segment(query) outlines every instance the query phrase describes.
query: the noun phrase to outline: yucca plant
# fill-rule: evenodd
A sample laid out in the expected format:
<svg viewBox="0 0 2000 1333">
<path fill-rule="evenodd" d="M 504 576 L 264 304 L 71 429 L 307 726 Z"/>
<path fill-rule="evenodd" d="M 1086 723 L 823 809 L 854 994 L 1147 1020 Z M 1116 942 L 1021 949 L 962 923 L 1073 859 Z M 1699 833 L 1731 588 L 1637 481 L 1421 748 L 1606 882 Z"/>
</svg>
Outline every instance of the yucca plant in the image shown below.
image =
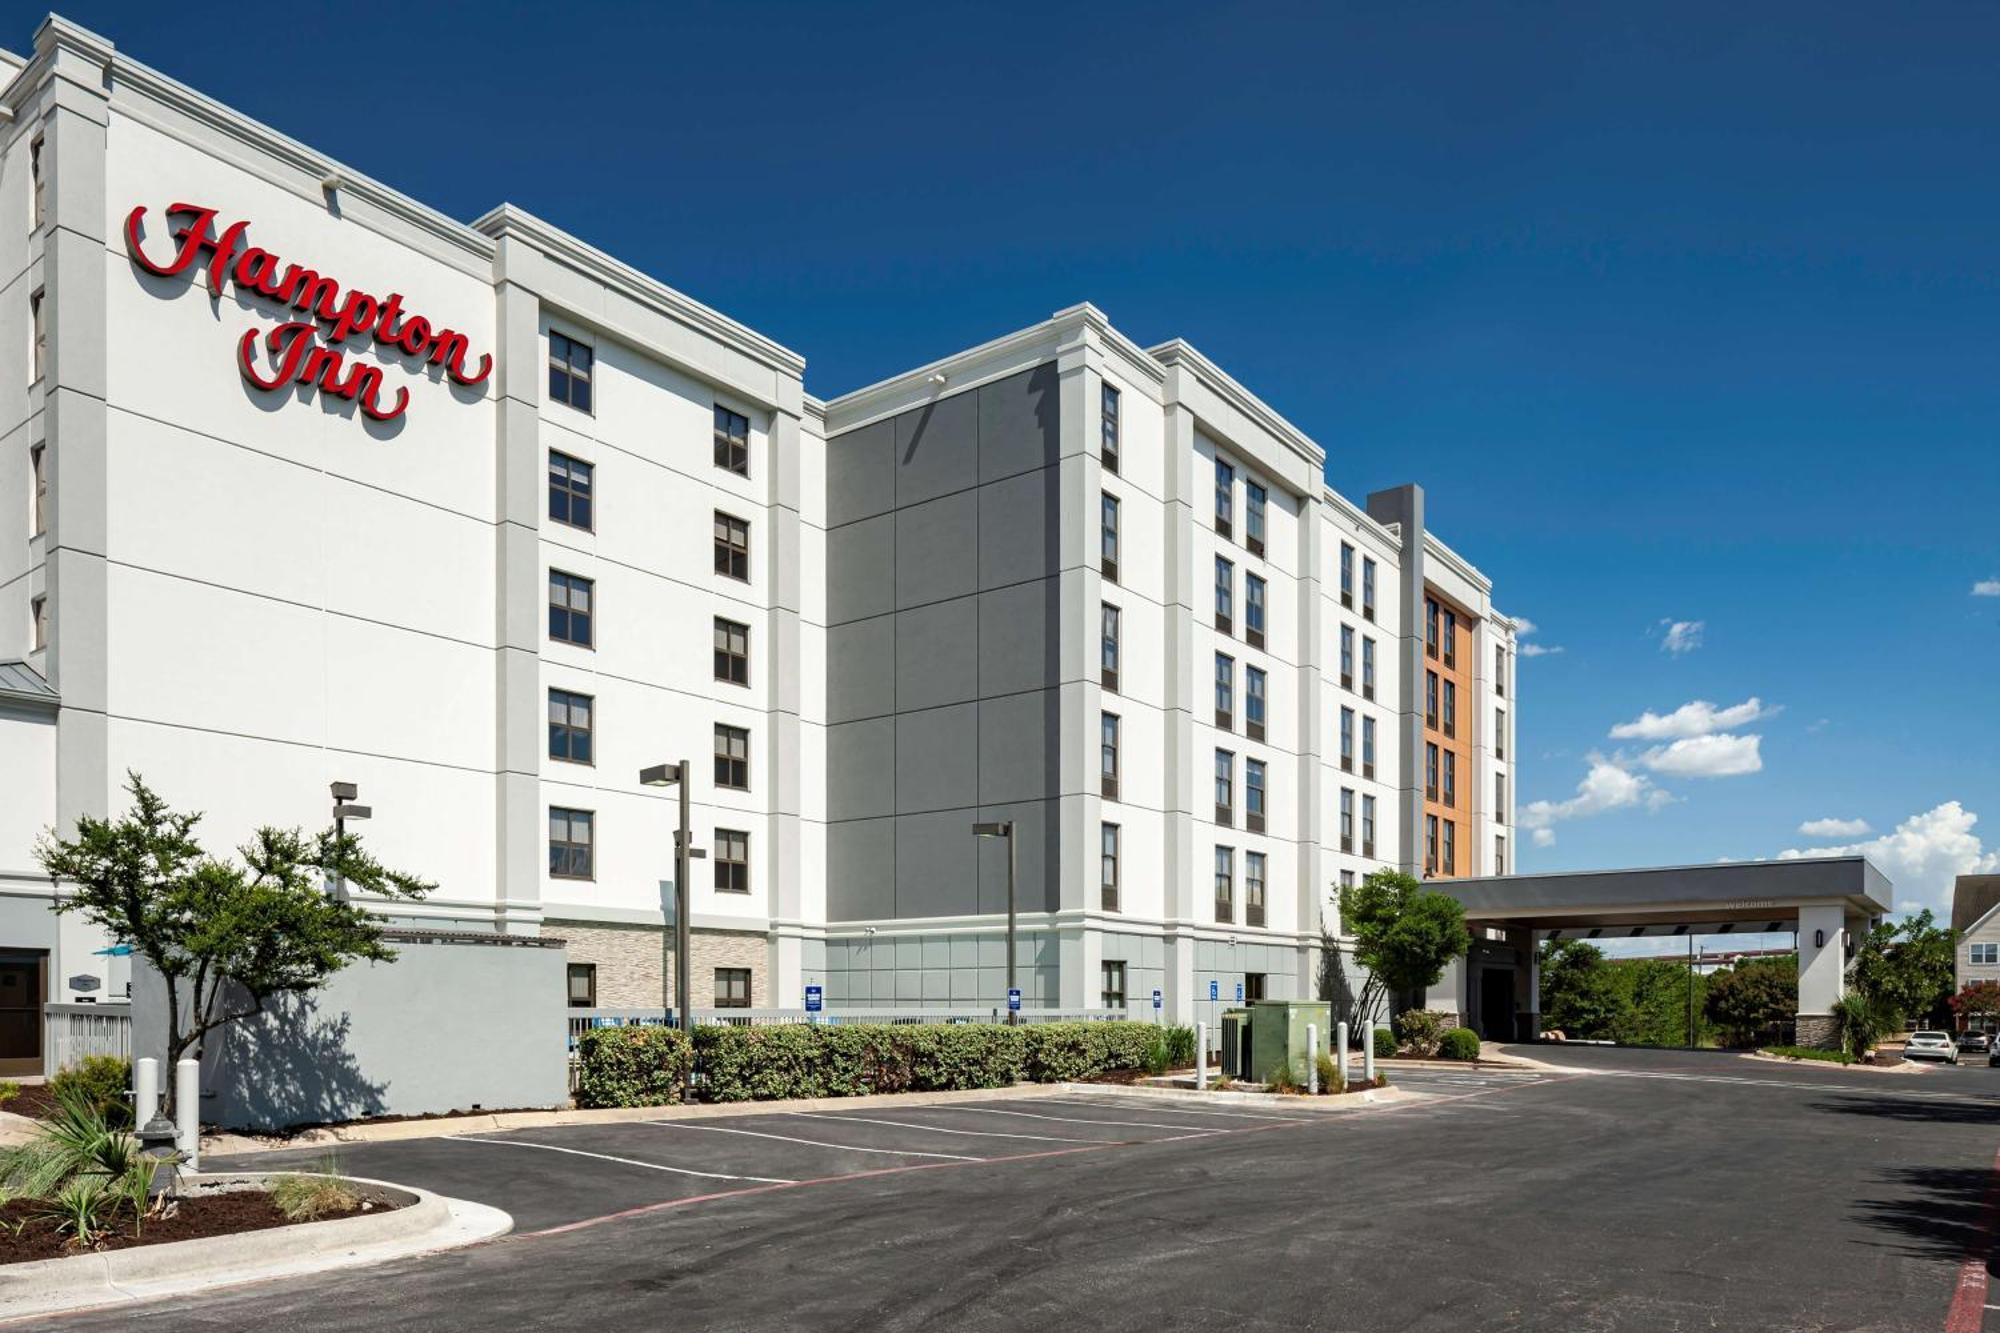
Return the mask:
<svg viewBox="0 0 2000 1333">
<path fill-rule="evenodd" d="M 59 1230 L 70 1233 L 70 1247 L 80 1249 L 92 1248 L 109 1228 L 110 1218 L 120 1198 L 107 1187 L 104 1176 L 83 1173 L 72 1178 L 37 1210 L 37 1216 L 56 1221 Z"/>
</svg>

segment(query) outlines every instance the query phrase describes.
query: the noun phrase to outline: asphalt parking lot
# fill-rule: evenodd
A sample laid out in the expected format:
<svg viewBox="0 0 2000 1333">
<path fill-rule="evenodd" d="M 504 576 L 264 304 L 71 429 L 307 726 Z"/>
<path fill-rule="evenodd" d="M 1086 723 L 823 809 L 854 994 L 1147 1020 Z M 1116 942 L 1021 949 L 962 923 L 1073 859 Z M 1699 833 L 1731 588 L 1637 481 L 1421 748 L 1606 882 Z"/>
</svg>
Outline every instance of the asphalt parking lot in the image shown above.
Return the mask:
<svg viewBox="0 0 2000 1333">
<path fill-rule="evenodd" d="M 1970 1074 L 1875 1074 L 1682 1053 L 1536 1049 L 1569 1069 L 1538 1076 L 1451 1072 L 1403 1077 L 1427 1099 L 1343 1115 L 1158 1104 L 1137 1095 L 1039 1097 L 956 1105 L 554 1129 L 344 1148 L 343 1169 L 451 1189 L 515 1213 L 513 1236 L 445 1255 L 48 1324 L 66 1328 L 309 1329 L 919 1329 L 1125 1328 L 1975 1330 L 1983 1326 L 1999 1196 L 2000 1100 Z"/>
</svg>

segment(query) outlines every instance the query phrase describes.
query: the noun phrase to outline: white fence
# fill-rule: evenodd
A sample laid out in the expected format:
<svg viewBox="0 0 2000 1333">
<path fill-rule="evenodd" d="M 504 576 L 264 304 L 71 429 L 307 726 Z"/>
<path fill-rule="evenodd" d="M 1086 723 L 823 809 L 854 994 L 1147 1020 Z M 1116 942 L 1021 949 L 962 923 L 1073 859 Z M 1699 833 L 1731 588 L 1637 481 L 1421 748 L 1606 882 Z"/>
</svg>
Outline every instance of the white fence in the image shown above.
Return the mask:
<svg viewBox="0 0 2000 1333">
<path fill-rule="evenodd" d="M 697 1008 L 692 1011 L 695 1025 L 761 1026 L 867 1024 L 907 1025 L 922 1024 L 999 1024 L 1007 1022 L 1007 1011 L 1001 1007 L 975 1009 L 853 1008 L 812 1012 L 803 1009 Z M 568 1012 L 568 1045 L 573 1051 L 578 1037 L 594 1028 L 640 1025 L 657 1026 L 667 1023 L 670 1009 L 578 1009 Z M 1017 1016 L 1021 1023 L 1126 1021 L 1124 1011 L 1039 1009 L 1022 1009 Z"/>
<path fill-rule="evenodd" d="M 84 1004 L 57 1002 L 44 1005 L 44 1043 L 45 1069 L 51 1073 L 72 1066 L 91 1056 L 108 1055 L 131 1059 L 131 1020 L 129 1004 Z"/>
</svg>

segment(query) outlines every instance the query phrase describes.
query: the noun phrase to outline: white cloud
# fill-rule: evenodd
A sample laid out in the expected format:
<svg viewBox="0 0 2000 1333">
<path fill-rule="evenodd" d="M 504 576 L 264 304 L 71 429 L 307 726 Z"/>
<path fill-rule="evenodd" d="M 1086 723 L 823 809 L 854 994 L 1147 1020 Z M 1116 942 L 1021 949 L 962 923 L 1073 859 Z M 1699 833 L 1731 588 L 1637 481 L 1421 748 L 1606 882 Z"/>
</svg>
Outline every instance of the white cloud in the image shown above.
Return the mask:
<svg viewBox="0 0 2000 1333">
<path fill-rule="evenodd" d="M 1540 847 L 1552 846 L 1556 840 L 1556 833 L 1552 828 L 1542 827 L 1532 830 L 1532 839 L 1535 846 Z"/>
<path fill-rule="evenodd" d="M 1516 637 L 1524 637 L 1534 634 L 1538 628 L 1536 623 L 1524 617 L 1513 617 Z"/>
<path fill-rule="evenodd" d="M 1781 710 L 1778 706 L 1765 706 L 1759 698 L 1753 697 L 1740 704 L 1719 708 L 1705 700 L 1692 701 L 1665 715 L 1644 711 L 1638 719 L 1613 726 L 1609 734 L 1614 739 L 1664 740 L 1681 737 L 1695 737 L 1736 728 L 1774 715 Z"/>
<path fill-rule="evenodd" d="M 1600 755 L 1591 755 L 1589 772 L 1578 784 L 1575 795 L 1563 801 L 1538 800 L 1529 803 L 1518 812 L 1518 823 L 1533 833 L 1535 846 L 1550 846 L 1555 841 L 1552 825 L 1561 821 L 1592 816 L 1616 809 L 1639 807 L 1657 809 L 1672 802 L 1673 796 L 1653 784 L 1649 778 L 1632 772 L 1617 761 Z"/>
<path fill-rule="evenodd" d="M 1666 627 L 1661 643 L 1661 650 L 1677 657 L 1701 647 L 1705 628 L 1705 621 L 1679 621 L 1663 618 L 1659 623 Z"/>
<path fill-rule="evenodd" d="M 1846 819 L 1831 817 L 1804 821 L 1796 831 L 1806 837 L 1819 839 L 1828 838 L 1858 837 L 1872 833 L 1873 829 L 1865 819 Z"/>
<path fill-rule="evenodd" d="M 1817 719 L 1806 727 L 1806 731 L 1811 734 L 1817 734 L 1825 730 L 1831 723 L 1831 718 L 1822 717 Z"/>
<path fill-rule="evenodd" d="M 1977 597 L 2000 597 L 2000 578 L 1993 578 L 1979 581 L 1974 584 L 1970 594 Z"/>
<path fill-rule="evenodd" d="M 1957 875 L 2000 871 L 2000 851 L 1986 851 L 1974 829 L 1979 817 L 1956 801 L 1949 801 L 1902 821 L 1893 832 L 1863 842 L 1780 852 L 1780 859 L 1821 856 L 1863 855 L 1887 875 L 1897 890 L 1898 910 L 1909 911 L 1916 905 L 1948 913 L 1953 882 Z"/>
<path fill-rule="evenodd" d="M 1544 644 L 1524 641 L 1537 632 L 1538 628 L 1535 622 L 1523 617 L 1513 617 L 1518 655 L 1525 658 L 1533 658 L 1542 656 L 1559 654 L 1565 651 L 1562 646 Z"/>
<path fill-rule="evenodd" d="M 1760 735 L 1711 734 L 1677 739 L 1665 746 L 1648 749 L 1638 760 L 1652 771 L 1676 776 L 1709 778 L 1745 775 L 1761 771 Z"/>
</svg>

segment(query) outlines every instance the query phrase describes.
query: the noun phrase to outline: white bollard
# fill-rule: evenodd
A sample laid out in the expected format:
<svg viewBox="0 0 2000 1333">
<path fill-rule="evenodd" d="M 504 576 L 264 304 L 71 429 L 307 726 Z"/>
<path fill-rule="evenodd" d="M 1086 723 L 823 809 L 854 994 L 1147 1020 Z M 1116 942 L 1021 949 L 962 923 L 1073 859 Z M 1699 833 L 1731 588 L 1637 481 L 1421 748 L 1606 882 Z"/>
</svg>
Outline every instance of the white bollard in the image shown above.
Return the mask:
<svg viewBox="0 0 2000 1333">
<path fill-rule="evenodd" d="M 1372 1023 L 1368 1029 L 1363 1048 L 1364 1081 L 1367 1087 L 1373 1087 L 1376 1078 L 1374 1033 L 1375 1029 Z"/>
<path fill-rule="evenodd" d="M 184 1166 L 193 1171 L 199 1168 L 200 1069 L 198 1060 L 190 1058 L 179 1061 L 175 1070 L 175 1117 L 177 1129 L 176 1146 L 185 1156 Z"/>
<path fill-rule="evenodd" d="M 157 1115 L 159 1105 L 159 1060 L 152 1057 L 145 1057 L 137 1060 L 134 1065 L 134 1094 L 135 1128 L 142 1129 Z"/>
<path fill-rule="evenodd" d="M 1337 1026 L 1337 1048 L 1336 1059 L 1339 1076 L 1344 1090 L 1349 1080 L 1350 1069 L 1348 1048 L 1349 1036 L 1348 1024 L 1344 1020 Z"/>
<path fill-rule="evenodd" d="M 1197 1090 L 1205 1090 L 1207 1086 L 1207 1067 L 1206 1040 L 1207 1026 L 1205 1022 L 1197 1022 L 1196 1082 Z"/>
<path fill-rule="evenodd" d="M 1319 1091 L 1317 1058 L 1318 1054 L 1318 1030 L 1316 1024 L 1307 1024 L 1308 1048 L 1308 1092 L 1313 1095 L 1317 1095 Z"/>
</svg>

